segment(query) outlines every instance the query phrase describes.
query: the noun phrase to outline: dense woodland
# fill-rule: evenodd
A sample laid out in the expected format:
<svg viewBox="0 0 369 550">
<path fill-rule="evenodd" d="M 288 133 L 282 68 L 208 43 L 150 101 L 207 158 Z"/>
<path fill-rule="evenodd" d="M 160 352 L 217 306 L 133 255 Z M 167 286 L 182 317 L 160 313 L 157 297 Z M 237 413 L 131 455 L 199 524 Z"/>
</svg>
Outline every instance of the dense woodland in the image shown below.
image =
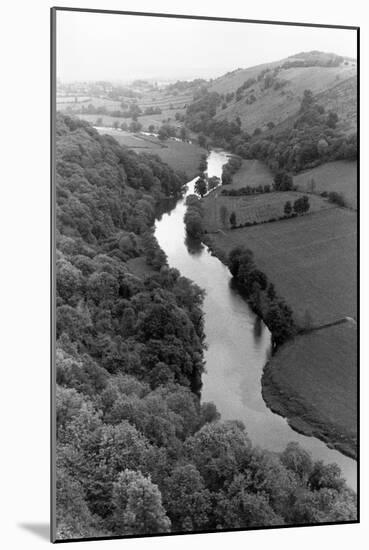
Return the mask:
<svg viewBox="0 0 369 550">
<path fill-rule="evenodd" d="M 337 466 L 313 462 L 309 454 L 295 444 L 290 444 L 281 455 L 253 447 L 244 425 L 237 421 L 222 422 L 213 404 L 200 402 L 201 376 L 204 370 L 203 291 L 170 267 L 153 234 L 156 204 L 165 196 L 177 197 L 181 195 L 184 179 L 154 156 L 134 153 L 122 147 L 111 137 L 99 135 L 89 124 L 58 114 L 56 132 L 57 301 L 56 396 L 57 435 L 57 537 L 65 538 L 159 533 L 349 520 L 356 519 L 356 496 L 346 485 Z M 147 275 L 139 278 L 130 272 L 130 260 L 142 257 L 147 264 Z M 240 270 L 242 263 L 245 277 L 262 286 L 267 283 L 249 272 L 241 255 L 233 258 Z"/>
</svg>

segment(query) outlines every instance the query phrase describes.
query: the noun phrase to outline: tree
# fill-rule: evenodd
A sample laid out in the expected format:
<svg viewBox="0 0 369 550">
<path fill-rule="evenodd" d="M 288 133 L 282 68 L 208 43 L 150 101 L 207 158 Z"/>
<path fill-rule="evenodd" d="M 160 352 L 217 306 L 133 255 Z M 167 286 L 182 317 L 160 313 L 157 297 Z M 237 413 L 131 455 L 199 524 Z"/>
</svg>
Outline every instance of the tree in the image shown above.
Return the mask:
<svg viewBox="0 0 369 550">
<path fill-rule="evenodd" d="M 194 531 L 206 528 L 209 520 L 209 514 L 211 510 L 211 505 L 210 492 L 205 487 L 204 481 L 199 472 L 193 464 L 188 464 L 176 467 L 164 483 L 163 499 L 165 507 L 171 519 L 174 531 Z"/>
<path fill-rule="evenodd" d="M 194 188 L 195 192 L 201 196 L 201 199 L 207 192 L 207 184 L 205 180 L 201 175 L 196 181 L 195 184 Z"/>
<path fill-rule="evenodd" d="M 299 477 L 301 481 L 306 482 L 309 478 L 313 470 L 313 462 L 310 453 L 305 450 L 299 444 L 295 442 L 290 442 L 280 456 L 282 464 L 288 469 L 292 471 Z"/>
<path fill-rule="evenodd" d="M 207 169 L 207 162 L 206 158 L 202 158 L 200 161 L 199 165 L 199 169 L 200 173 L 205 172 Z"/>
<path fill-rule="evenodd" d="M 248 272 L 255 268 L 255 265 L 253 259 L 253 252 L 241 245 L 231 250 L 228 257 L 228 266 L 231 273 L 233 277 L 238 278 L 240 274 L 240 269 L 242 265 L 242 272 Z"/>
<path fill-rule="evenodd" d="M 185 127 L 183 125 L 180 130 L 180 138 L 182 141 L 186 141 L 188 137 L 187 131 Z"/>
<path fill-rule="evenodd" d="M 218 523 L 222 528 L 245 528 L 261 526 L 282 525 L 285 523 L 282 516 L 276 514 L 270 505 L 266 496 L 261 493 L 256 495 L 250 490 L 248 490 L 248 482 L 247 477 L 242 475 L 236 475 L 226 492 L 221 492 L 218 502 L 216 512 Z"/>
<path fill-rule="evenodd" d="M 314 102 L 314 98 L 313 94 L 311 90 L 308 89 L 304 91 L 304 93 L 303 98 L 301 102 L 300 112 L 303 112 L 309 109 Z"/>
<path fill-rule="evenodd" d="M 290 201 L 287 201 L 284 206 L 284 213 L 286 216 L 290 216 L 292 212 L 292 206 Z"/>
<path fill-rule="evenodd" d="M 141 472 L 126 469 L 119 475 L 117 480 L 113 486 L 113 493 L 112 497 L 113 507 L 113 517 L 112 521 L 114 533 L 118 535 L 135 535 L 165 533 L 170 532 L 171 523 L 163 507 L 162 502 L 161 494 L 157 486 L 153 484 L 149 478 L 143 476 Z"/>
<path fill-rule="evenodd" d="M 227 421 L 225 422 L 213 422 L 204 426 L 192 436 L 186 439 L 184 446 L 185 455 L 197 468 L 205 482 L 206 487 L 212 491 L 216 491 L 222 488 L 226 482 L 231 482 L 234 476 L 241 470 L 246 467 L 250 459 L 251 443 L 249 439 L 242 423 L 235 421 Z"/>
<path fill-rule="evenodd" d="M 336 112 L 330 111 L 328 114 L 327 121 L 327 125 L 328 127 L 333 129 L 336 128 L 338 120 L 338 116 Z"/>
<path fill-rule="evenodd" d="M 204 134 L 199 134 L 198 137 L 198 143 L 200 147 L 206 148 L 207 142 L 206 138 Z"/>
<path fill-rule="evenodd" d="M 109 531 L 103 530 L 101 519 L 90 512 L 81 483 L 73 477 L 69 476 L 65 470 L 59 468 L 56 480 L 56 496 L 58 505 L 56 517 L 57 537 L 61 539 L 66 538 L 96 537 L 109 536 Z"/>
<path fill-rule="evenodd" d="M 319 490 L 323 488 L 332 489 L 339 491 L 343 489 L 345 485 L 345 481 L 342 477 L 341 471 L 338 465 L 334 463 L 328 464 L 324 464 L 323 461 L 316 461 L 313 468 L 308 481 L 309 485 L 312 490 Z"/>
<path fill-rule="evenodd" d="M 163 126 L 159 128 L 158 135 L 159 140 L 163 141 L 167 140 L 169 136 L 167 131 Z"/>
<path fill-rule="evenodd" d="M 223 168 L 222 173 L 222 185 L 228 185 L 232 183 L 232 173 L 227 165 L 226 164 Z"/>
<path fill-rule="evenodd" d="M 293 181 L 292 176 L 285 171 L 283 170 L 282 170 L 277 172 L 274 178 L 274 189 L 277 191 L 289 191 L 293 189 Z"/>
<path fill-rule="evenodd" d="M 140 132 L 142 128 L 142 124 L 132 119 L 132 121 L 129 126 L 129 131 L 132 132 Z"/>
<path fill-rule="evenodd" d="M 303 195 L 305 196 L 299 198 L 294 201 L 293 209 L 296 214 L 302 214 L 307 212 L 310 208 L 309 198 L 307 195 Z"/>
<path fill-rule="evenodd" d="M 265 321 L 272 334 L 273 343 L 279 346 L 295 335 L 296 331 L 295 323 L 294 323 L 292 311 L 281 299 L 279 302 L 273 301 L 270 305 L 266 315 Z"/>
<path fill-rule="evenodd" d="M 336 204 L 339 206 L 344 207 L 346 206 L 346 202 L 344 197 L 342 194 L 333 191 L 328 193 L 328 198 L 329 202 Z"/>
<path fill-rule="evenodd" d="M 220 183 L 220 179 L 216 176 L 211 176 L 213 177 L 208 178 L 208 189 L 209 191 L 217 187 Z"/>
<path fill-rule="evenodd" d="M 236 217 L 236 214 L 233 210 L 232 212 L 229 219 L 230 223 L 232 228 L 235 228 L 236 226 L 237 221 Z"/>
</svg>

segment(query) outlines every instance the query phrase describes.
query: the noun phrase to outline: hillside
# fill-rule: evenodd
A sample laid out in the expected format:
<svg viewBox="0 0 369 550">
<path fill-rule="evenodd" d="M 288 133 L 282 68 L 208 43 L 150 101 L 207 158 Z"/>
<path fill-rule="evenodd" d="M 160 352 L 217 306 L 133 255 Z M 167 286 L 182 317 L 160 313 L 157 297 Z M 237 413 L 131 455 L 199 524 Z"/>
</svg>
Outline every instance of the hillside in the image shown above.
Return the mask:
<svg viewBox="0 0 369 550">
<path fill-rule="evenodd" d="M 300 54 L 275 62 L 245 69 L 239 69 L 214 80 L 208 88 L 208 92 L 216 92 L 222 96 L 223 102 L 218 106 L 216 116 L 219 120 L 225 118 L 230 121 L 240 118 L 243 129 L 251 133 L 257 128 L 266 128 L 267 124 L 271 122 L 276 126 L 297 112 L 305 89 L 310 89 L 314 95 L 318 95 L 320 103 L 327 109 L 334 109 L 338 114 L 342 127 L 350 131 L 355 129 L 356 105 L 356 61 L 320 52 L 309 52 Z"/>
</svg>

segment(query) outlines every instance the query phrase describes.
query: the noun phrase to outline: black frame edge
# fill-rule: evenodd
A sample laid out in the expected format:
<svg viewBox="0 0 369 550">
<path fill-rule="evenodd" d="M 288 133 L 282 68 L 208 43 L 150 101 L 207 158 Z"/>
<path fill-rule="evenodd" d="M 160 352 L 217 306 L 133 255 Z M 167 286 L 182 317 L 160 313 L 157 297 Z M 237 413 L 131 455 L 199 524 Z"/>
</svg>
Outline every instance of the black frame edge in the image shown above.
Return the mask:
<svg viewBox="0 0 369 550">
<path fill-rule="evenodd" d="M 56 397 L 55 349 L 56 335 L 56 309 L 55 305 L 56 295 L 56 284 L 55 261 L 56 252 L 55 235 L 55 226 L 56 222 L 55 209 L 55 191 L 56 187 L 55 178 L 55 128 L 56 104 L 56 9 L 51 7 L 50 12 L 50 245 L 50 340 L 50 382 L 51 386 L 50 391 L 50 439 L 51 443 L 50 450 L 50 536 L 50 542 L 56 542 L 56 410 Z"/>
</svg>

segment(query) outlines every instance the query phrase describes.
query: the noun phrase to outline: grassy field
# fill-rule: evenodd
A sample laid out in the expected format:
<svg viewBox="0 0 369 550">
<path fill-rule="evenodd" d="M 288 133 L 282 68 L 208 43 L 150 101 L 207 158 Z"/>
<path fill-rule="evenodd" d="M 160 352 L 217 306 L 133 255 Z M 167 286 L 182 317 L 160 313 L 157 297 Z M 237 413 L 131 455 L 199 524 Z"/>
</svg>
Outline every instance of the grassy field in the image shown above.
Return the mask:
<svg viewBox="0 0 369 550">
<path fill-rule="evenodd" d="M 211 232 L 230 228 L 229 217 L 232 212 L 235 212 L 236 216 L 237 225 L 254 222 L 259 223 L 273 219 L 276 219 L 284 215 L 284 205 L 289 200 L 293 206 L 294 201 L 302 196 L 300 192 L 274 192 L 257 195 L 234 197 L 221 195 L 221 191 L 216 190 L 205 197 L 203 201 L 206 214 L 206 229 Z M 332 208 L 334 206 L 326 200 L 316 195 L 309 195 L 310 208 L 309 213 L 316 212 L 323 210 Z M 222 216 L 225 207 L 227 214 Z M 227 189 L 231 186 L 226 186 Z"/>
<path fill-rule="evenodd" d="M 99 130 L 102 134 L 106 133 L 112 136 L 120 143 L 139 153 L 144 152 L 158 155 L 161 159 L 175 170 L 185 172 L 189 180 L 194 178 L 198 173 L 198 167 L 201 157 L 207 151 L 196 145 L 185 142 L 180 142 L 169 139 L 163 142 L 154 137 L 143 136 L 139 134 L 134 134 L 127 132 L 119 131 L 111 129 L 101 128 Z"/>
<path fill-rule="evenodd" d="M 349 206 L 357 208 L 357 162 L 335 161 L 327 163 L 305 172 L 301 173 L 294 177 L 294 183 L 298 186 L 300 190 L 310 190 L 311 186 L 311 180 L 314 179 L 316 186 L 315 192 L 330 191 L 335 191 L 343 194 Z"/>
<path fill-rule="evenodd" d="M 357 401 L 357 366 L 356 362 L 357 346 L 357 332 L 355 323 L 346 322 L 342 324 L 318 330 L 298 337 L 279 349 L 265 369 L 263 377 L 263 396 L 270 408 L 288 417 L 290 423 L 296 430 L 319 436 L 349 456 L 356 457 Z M 289 400 L 284 399 L 287 393 Z"/>
<path fill-rule="evenodd" d="M 226 186 L 227 189 L 237 189 L 248 186 L 255 187 L 259 185 L 273 184 L 273 175 L 267 166 L 263 162 L 253 159 L 255 160 L 243 160 L 241 168 L 233 175 L 232 184 Z"/>
<path fill-rule="evenodd" d="M 340 208 L 333 208 L 297 218 L 233 230 L 226 230 L 210 236 L 215 252 L 228 254 L 235 246 L 244 245 L 254 252 L 256 263 L 274 284 L 279 295 L 283 297 L 293 310 L 297 321 L 301 323 L 308 316 L 316 326 L 335 321 L 345 316 L 356 317 L 356 227 L 357 219 L 356 212 Z"/>
</svg>

